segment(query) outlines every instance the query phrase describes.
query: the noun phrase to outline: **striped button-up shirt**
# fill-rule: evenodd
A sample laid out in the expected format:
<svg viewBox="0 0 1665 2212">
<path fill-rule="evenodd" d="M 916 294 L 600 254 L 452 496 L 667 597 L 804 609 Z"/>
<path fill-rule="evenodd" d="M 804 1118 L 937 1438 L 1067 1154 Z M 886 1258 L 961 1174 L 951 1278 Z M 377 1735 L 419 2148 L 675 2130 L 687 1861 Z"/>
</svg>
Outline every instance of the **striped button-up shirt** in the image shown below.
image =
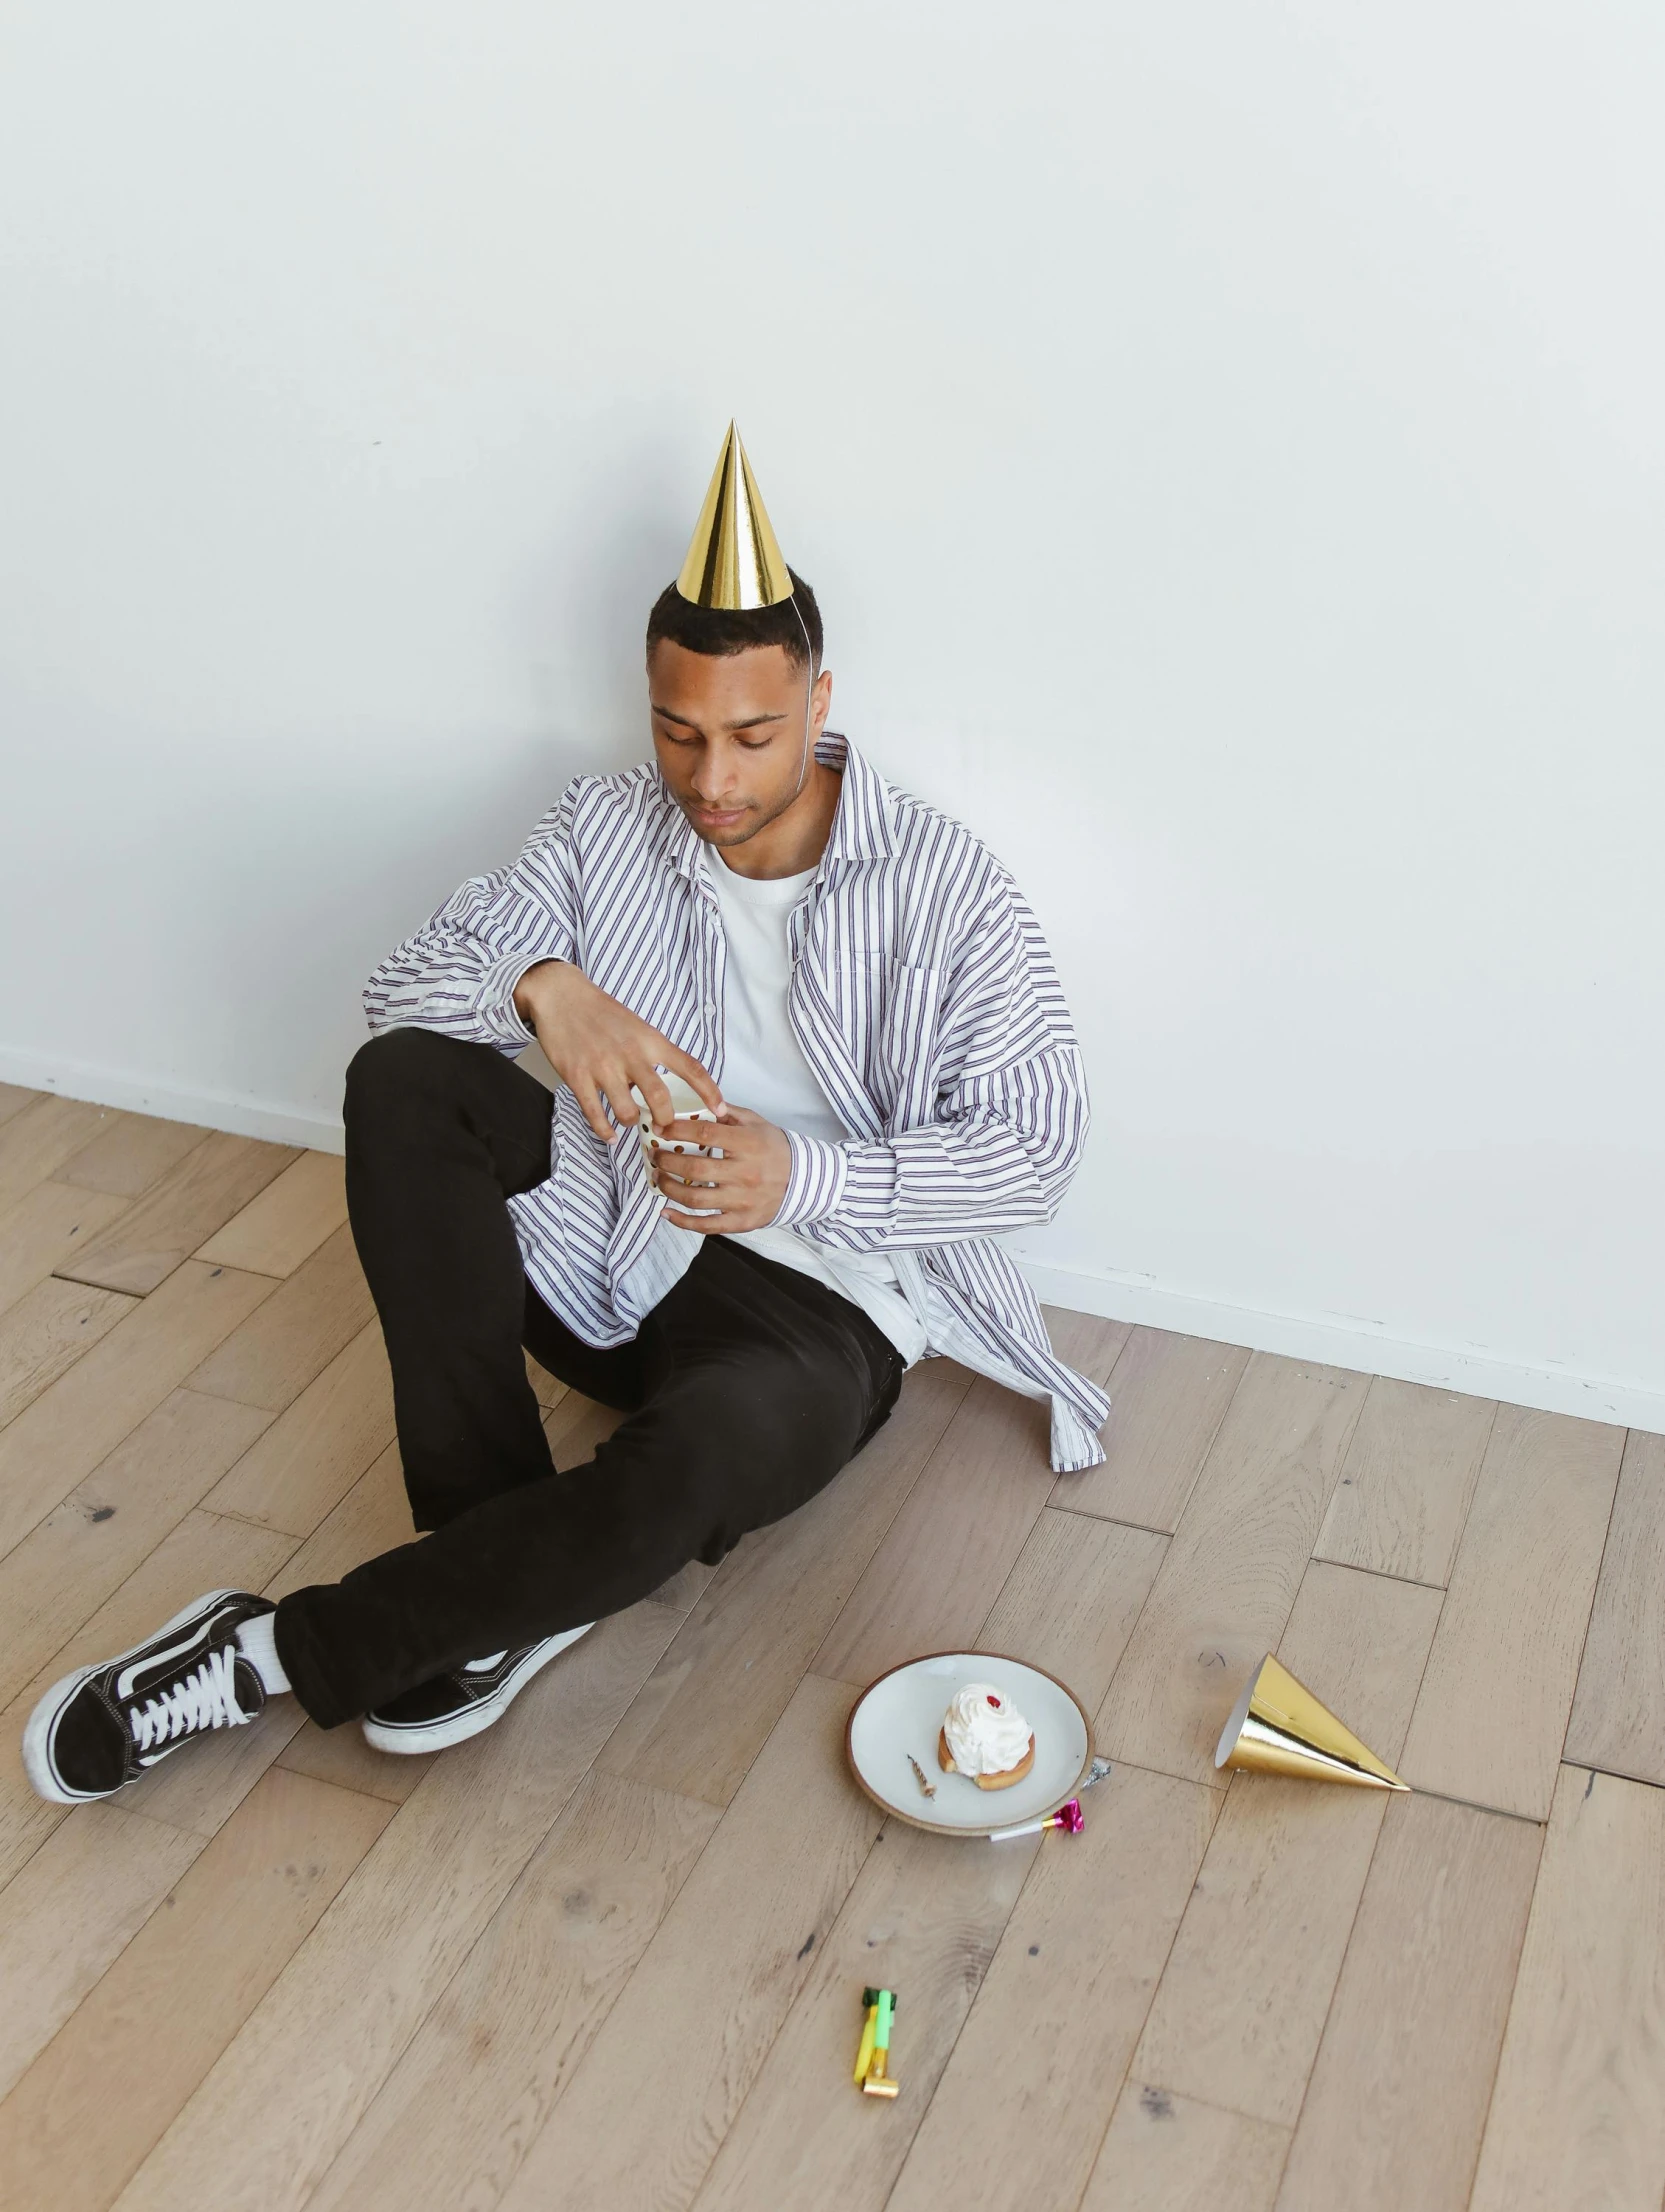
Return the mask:
<svg viewBox="0 0 1665 2212">
<path fill-rule="evenodd" d="M 791 1173 L 776 1223 L 832 1250 L 885 1253 L 936 1351 L 1051 1405 L 1052 1464 L 1061 1472 L 1098 1464 L 1106 1395 L 1054 1357 L 1033 1292 L 991 1235 L 1050 1220 L 1079 1162 L 1089 1116 L 1079 1045 L 1035 917 L 1005 870 L 966 828 L 887 784 L 846 739 L 828 732 L 816 756 L 844 779 L 825 853 L 789 924 L 793 969 L 788 1012 L 801 1048 L 848 1138 L 838 1143 L 790 1131 Z M 371 1029 L 414 1024 L 519 1054 L 532 1040 L 512 1001 L 526 968 L 545 958 L 566 960 L 722 1079 L 725 940 L 701 842 L 649 763 L 621 775 L 575 777 L 509 869 L 471 880 L 374 972 L 364 996 Z M 626 1342 L 687 1265 L 686 1234 L 666 1227 L 637 1146 L 599 1141 L 564 1086 L 556 1088 L 550 1179 L 510 1202 L 527 1275 L 549 1307 L 596 1347 Z"/>
</svg>

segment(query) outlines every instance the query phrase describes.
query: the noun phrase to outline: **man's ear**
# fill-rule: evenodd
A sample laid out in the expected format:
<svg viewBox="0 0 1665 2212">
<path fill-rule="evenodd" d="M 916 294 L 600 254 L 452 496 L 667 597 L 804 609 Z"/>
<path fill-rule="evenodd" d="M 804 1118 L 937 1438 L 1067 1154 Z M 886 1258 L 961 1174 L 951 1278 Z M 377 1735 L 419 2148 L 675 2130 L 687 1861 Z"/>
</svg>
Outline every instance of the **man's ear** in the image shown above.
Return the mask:
<svg viewBox="0 0 1665 2212">
<path fill-rule="evenodd" d="M 830 709 L 832 694 L 832 676 L 830 670 L 823 670 L 816 680 L 812 694 L 812 728 L 818 736 L 824 728 Z"/>
</svg>

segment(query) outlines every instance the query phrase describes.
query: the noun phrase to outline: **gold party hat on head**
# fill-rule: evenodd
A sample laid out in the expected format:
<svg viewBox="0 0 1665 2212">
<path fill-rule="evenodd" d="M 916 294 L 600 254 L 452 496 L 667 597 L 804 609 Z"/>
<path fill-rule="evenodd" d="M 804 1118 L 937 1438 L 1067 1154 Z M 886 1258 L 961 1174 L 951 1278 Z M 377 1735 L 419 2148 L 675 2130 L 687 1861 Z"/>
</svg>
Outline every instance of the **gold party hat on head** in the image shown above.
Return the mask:
<svg viewBox="0 0 1665 2212">
<path fill-rule="evenodd" d="M 1398 1791 L 1410 1788 L 1274 1658 L 1268 1654 L 1247 1685 L 1223 1731 L 1215 1755 L 1216 1768 L 1232 1767 Z"/>
<path fill-rule="evenodd" d="M 682 597 L 702 607 L 728 611 L 754 610 L 780 603 L 792 597 L 794 587 L 754 479 L 736 426 L 731 420 L 676 587 Z"/>
</svg>

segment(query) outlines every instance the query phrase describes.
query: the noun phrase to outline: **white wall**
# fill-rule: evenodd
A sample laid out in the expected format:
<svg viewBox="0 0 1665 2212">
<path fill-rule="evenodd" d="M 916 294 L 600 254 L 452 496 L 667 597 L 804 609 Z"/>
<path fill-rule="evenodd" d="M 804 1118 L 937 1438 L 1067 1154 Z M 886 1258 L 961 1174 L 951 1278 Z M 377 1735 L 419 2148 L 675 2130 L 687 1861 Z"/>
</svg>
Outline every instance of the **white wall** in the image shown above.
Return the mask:
<svg viewBox="0 0 1665 2212">
<path fill-rule="evenodd" d="M 1024 1247 L 1068 1301 L 1665 1426 L 1660 946 L 1662 466 L 1665 17 L 1639 4 L 1057 6 L 497 5 L 10 7 L 0 92 L 0 714 L 4 735 L 0 1076 L 327 1143 L 365 971 L 469 871 L 501 860 L 570 771 L 639 756 L 641 616 L 679 560 L 726 417 L 738 413 L 784 546 L 824 596 L 841 723 L 894 775 L 984 831 L 1028 887 L 1057 948 L 1096 1082 L 1093 1149 L 1062 1219 Z"/>
</svg>

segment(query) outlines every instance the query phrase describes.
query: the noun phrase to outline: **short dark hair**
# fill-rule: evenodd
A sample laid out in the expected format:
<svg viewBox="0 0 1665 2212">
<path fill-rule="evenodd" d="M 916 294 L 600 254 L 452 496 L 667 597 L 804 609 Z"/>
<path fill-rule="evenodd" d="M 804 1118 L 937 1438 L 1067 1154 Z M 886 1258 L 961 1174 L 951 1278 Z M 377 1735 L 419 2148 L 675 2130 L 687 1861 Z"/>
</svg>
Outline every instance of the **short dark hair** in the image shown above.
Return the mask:
<svg viewBox="0 0 1665 2212">
<path fill-rule="evenodd" d="M 690 651 L 715 657 L 728 657 L 759 647 L 780 646 L 795 666 L 820 670 L 823 646 L 823 625 L 813 590 L 795 571 L 788 570 L 795 588 L 791 597 L 767 608 L 734 611 L 703 608 L 683 597 L 673 583 L 662 592 L 649 614 L 645 647 L 650 658 L 655 644 L 664 638 Z M 805 633 L 810 641 L 806 657 Z"/>
</svg>

